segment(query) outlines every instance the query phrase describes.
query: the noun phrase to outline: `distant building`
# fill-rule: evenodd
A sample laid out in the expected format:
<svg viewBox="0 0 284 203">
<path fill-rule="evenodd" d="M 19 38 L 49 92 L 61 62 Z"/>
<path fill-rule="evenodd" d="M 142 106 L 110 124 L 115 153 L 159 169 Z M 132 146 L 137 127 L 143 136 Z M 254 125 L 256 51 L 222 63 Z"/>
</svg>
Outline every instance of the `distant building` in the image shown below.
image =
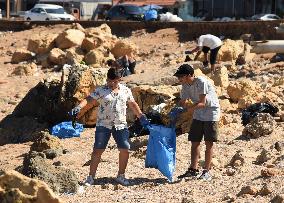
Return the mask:
<svg viewBox="0 0 284 203">
<path fill-rule="evenodd" d="M 284 0 L 186 0 L 181 7 L 180 12 L 180 16 L 186 18 L 186 15 L 196 17 L 200 17 L 204 16 L 209 20 L 213 18 L 230 17 L 234 17 L 237 19 L 243 18 L 250 17 L 256 14 L 267 13 L 272 13 L 277 14 L 281 17 L 283 16 L 284 8 Z"/>
</svg>

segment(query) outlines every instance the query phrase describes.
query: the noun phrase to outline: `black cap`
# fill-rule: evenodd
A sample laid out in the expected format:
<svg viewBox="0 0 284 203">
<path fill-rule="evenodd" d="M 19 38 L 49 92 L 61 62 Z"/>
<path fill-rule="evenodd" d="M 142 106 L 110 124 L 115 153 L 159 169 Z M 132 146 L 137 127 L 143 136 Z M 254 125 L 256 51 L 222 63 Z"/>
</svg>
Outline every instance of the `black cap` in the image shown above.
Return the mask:
<svg viewBox="0 0 284 203">
<path fill-rule="evenodd" d="M 121 78 L 122 75 L 120 70 L 116 68 L 110 68 L 107 73 L 107 79 L 108 79 L 112 80 Z"/>
<path fill-rule="evenodd" d="M 182 64 L 178 69 L 174 75 L 174 76 L 178 77 L 186 75 L 191 75 L 191 77 L 194 73 L 194 71 L 193 67 L 188 64 Z"/>
</svg>

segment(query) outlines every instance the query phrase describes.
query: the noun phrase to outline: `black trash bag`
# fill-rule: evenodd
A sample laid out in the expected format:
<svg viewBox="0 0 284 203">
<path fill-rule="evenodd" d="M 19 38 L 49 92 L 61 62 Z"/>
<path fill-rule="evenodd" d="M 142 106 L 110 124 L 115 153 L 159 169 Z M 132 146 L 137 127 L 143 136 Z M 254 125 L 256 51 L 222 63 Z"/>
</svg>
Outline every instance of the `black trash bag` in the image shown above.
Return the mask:
<svg viewBox="0 0 284 203">
<path fill-rule="evenodd" d="M 137 118 L 132 125 L 128 128 L 129 132 L 129 138 L 137 137 L 145 135 L 149 135 L 149 130 L 144 128 L 143 127 L 140 122 L 138 118 Z M 151 124 L 159 125 L 163 125 L 162 121 L 162 117 L 161 117 L 160 113 L 156 112 L 150 112 L 145 114 L 148 119 L 149 120 Z"/>
<path fill-rule="evenodd" d="M 275 116 L 275 114 L 280 110 L 277 107 L 271 104 L 267 103 L 256 103 L 249 106 L 249 107 L 243 110 L 242 111 L 242 115 L 241 120 L 242 118 L 242 123 L 244 126 L 248 124 L 252 118 L 256 117 L 258 114 L 259 113 L 269 113 L 270 115 Z"/>
</svg>

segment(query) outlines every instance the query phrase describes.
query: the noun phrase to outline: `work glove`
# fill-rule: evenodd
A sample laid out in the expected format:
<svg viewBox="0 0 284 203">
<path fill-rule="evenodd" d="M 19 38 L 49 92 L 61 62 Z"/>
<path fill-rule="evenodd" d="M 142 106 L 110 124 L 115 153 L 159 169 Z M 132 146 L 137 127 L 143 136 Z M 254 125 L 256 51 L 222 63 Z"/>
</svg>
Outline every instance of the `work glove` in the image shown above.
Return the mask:
<svg viewBox="0 0 284 203">
<path fill-rule="evenodd" d="M 193 51 L 187 50 L 183 52 L 185 53 L 183 54 L 191 54 L 192 52 Z"/>
<path fill-rule="evenodd" d="M 139 119 L 140 122 L 143 127 L 144 128 L 148 128 L 151 124 L 149 120 L 148 119 L 145 114 L 142 114 L 142 115 Z"/>
<path fill-rule="evenodd" d="M 77 106 L 73 108 L 69 113 L 71 116 L 75 116 L 80 112 L 81 108 L 80 106 Z"/>
<path fill-rule="evenodd" d="M 186 108 L 182 107 L 178 107 L 180 106 L 172 108 L 168 115 L 169 115 L 170 120 L 176 120 L 179 115 L 180 114 L 184 112 L 186 112 Z"/>
</svg>

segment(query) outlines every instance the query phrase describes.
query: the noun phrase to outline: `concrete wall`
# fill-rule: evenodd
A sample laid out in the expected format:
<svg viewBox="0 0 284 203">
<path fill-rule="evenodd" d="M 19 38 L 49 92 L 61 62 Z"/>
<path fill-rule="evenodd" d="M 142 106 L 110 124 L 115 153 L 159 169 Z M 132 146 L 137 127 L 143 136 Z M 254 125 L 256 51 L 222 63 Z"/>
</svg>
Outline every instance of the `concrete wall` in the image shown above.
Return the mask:
<svg viewBox="0 0 284 203">
<path fill-rule="evenodd" d="M 278 27 L 280 23 L 284 23 L 284 20 L 280 20 L 278 21 L 245 21 L 223 22 L 214 22 L 210 21 L 206 22 L 144 22 L 122 21 L 77 21 L 84 27 L 93 27 L 98 26 L 103 23 L 107 23 L 111 27 L 113 34 L 123 37 L 127 37 L 131 35 L 132 31 L 143 29 L 145 29 L 149 32 L 154 32 L 157 30 L 167 28 L 175 28 L 179 33 L 180 41 L 185 41 L 192 40 L 196 38 L 202 34 L 206 34 L 210 33 L 219 36 L 224 36 L 233 39 L 238 39 L 242 34 L 249 33 L 253 34 L 255 37 L 255 39 L 284 39 L 284 35 L 276 34 L 274 27 Z M 33 26 L 39 25 L 62 24 L 69 24 L 74 23 L 69 21 L 54 21 L 36 22 L 14 21 L 10 21 L 0 20 L 0 31 L 11 30 L 17 31 L 18 30 L 30 29 Z"/>
</svg>

